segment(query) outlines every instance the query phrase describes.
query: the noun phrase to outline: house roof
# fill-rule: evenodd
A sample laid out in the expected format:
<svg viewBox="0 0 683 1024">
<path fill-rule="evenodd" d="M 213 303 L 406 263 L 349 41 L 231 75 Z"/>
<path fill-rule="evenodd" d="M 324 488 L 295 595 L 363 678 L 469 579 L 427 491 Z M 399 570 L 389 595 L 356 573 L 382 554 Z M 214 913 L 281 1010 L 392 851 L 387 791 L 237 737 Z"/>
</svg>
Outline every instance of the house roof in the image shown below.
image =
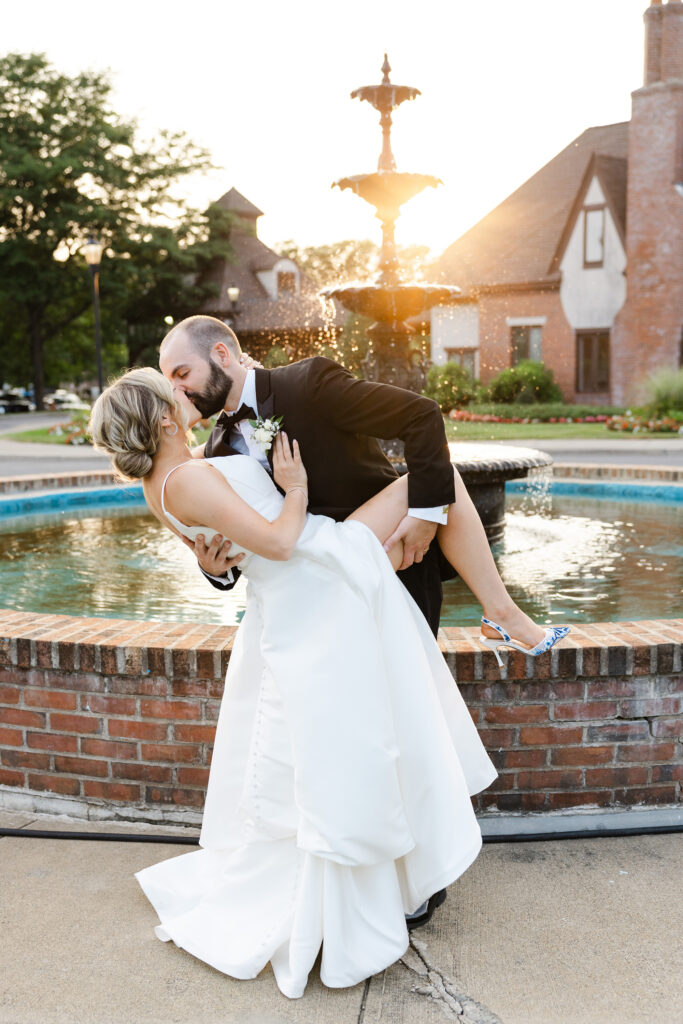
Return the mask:
<svg viewBox="0 0 683 1024">
<path fill-rule="evenodd" d="M 236 286 L 241 290 L 237 306 L 239 313 L 236 326 L 237 333 L 304 331 L 328 326 L 341 326 L 345 315 L 341 306 L 335 303 L 333 319 L 323 318 L 323 306 L 313 281 L 299 268 L 299 295 L 288 294 L 273 300 L 259 279 L 259 272 L 272 270 L 282 257 L 259 239 L 255 233 L 255 224 L 242 227 L 238 225 L 231 228 L 229 239 L 232 250 L 232 259 L 217 259 L 203 276 L 202 281 L 217 286 L 217 294 L 202 303 L 202 312 L 223 317 L 231 312 L 231 305 L 227 297 L 227 287 Z M 254 211 L 253 220 L 262 213 L 233 188 L 218 201 L 219 205 L 245 216 L 248 208 Z"/>
<path fill-rule="evenodd" d="M 625 249 L 627 162 L 625 158 L 614 157 L 594 153 L 589 162 L 558 243 L 550 268 L 550 273 L 554 275 L 560 267 L 565 250 L 585 202 L 586 195 L 594 178 L 598 179 L 616 227 Z"/>
<path fill-rule="evenodd" d="M 214 204 L 241 216 L 253 219 L 263 216 L 263 212 L 233 187 L 218 200 Z"/>
<path fill-rule="evenodd" d="M 323 316 L 323 306 L 316 293 L 287 296 L 265 302 L 259 301 L 242 301 L 241 294 L 238 304 L 239 314 L 234 327 L 238 337 L 247 334 L 258 334 L 262 332 L 281 335 L 285 338 L 288 333 L 315 331 L 327 327 L 341 327 L 346 315 L 338 304 L 334 304 L 334 312 L 329 319 Z"/>
<path fill-rule="evenodd" d="M 622 233 L 625 226 L 626 191 L 626 162 L 628 154 L 628 121 L 610 125 L 589 128 L 494 209 L 445 250 L 435 267 L 439 279 L 461 286 L 464 298 L 481 289 L 530 286 L 553 287 L 559 283 L 558 254 L 591 163 L 597 173 L 618 227 Z"/>
</svg>

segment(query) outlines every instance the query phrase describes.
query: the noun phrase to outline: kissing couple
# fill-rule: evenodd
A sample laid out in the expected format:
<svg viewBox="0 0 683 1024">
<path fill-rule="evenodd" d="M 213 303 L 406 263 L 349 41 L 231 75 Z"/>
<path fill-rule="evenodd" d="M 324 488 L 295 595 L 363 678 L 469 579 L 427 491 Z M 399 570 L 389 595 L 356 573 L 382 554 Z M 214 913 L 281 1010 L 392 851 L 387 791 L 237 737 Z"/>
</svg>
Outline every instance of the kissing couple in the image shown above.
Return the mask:
<svg viewBox="0 0 683 1024">
<path fill-rule="evenodd" d="M 229 590 L 241 572 L 247 579 L 245 614 L 235 636 L 217 724 L 198 849 L 145 867 L 134 875 L 159 916 L 154 933 L 235 979 L 255 978 L 269 962 L 283 995 L 300 998 L 321 948 L 320 978 L 329 987 L 349 987 L 388 967 L 407 951 L 410 930 L 425 923 L 445 898 L 445 889 L 475 861 L 483 841 L 470 798 L 498 777 L 437 643 L 442 580 L 458 573 L 482 604 L 482 642 L 496 652 L 502 644 L 535 655 L 559 642 L 569 628 L 537 626 L 510 598 L 498 574 L 481 521 L 449 454 L 441 412 L 435 402 L 397 387 L 359 380 L 334 361 L 317 356 L 269 371 L 243 362 L 238 339 L 224 323 L 206 315 L 179 321 L 160 345 L 160 369 L 132 369 L 106 388 L 94 406 L 89 427 L 96 447 L 107 452 L 122 479 L 140 479 L 151 513 L 195 550 L 211 585 Z M 408 473 L 400 478 L 376 439 L 403 439 Z M 192 449 L 187 431 L 202 418 L 221 412 L 205 447 Z"/>
</svg>

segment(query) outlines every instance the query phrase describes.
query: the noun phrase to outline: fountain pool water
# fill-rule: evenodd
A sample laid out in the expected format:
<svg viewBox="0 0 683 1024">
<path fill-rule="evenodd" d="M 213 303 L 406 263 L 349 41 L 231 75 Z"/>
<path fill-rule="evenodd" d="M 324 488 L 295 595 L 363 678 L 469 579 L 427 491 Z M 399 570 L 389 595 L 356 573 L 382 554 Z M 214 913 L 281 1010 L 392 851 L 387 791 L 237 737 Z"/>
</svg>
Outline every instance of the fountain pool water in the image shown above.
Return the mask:
<svg viewBox="0 0 683 1024">
<path fill-rule="evenodd" d="M 500 572 L 513 598 L 541 623 L 572 623 L 678 617 L 683 587 L 683 503 L 610 500 L 552 494 L 552 484 L 542 501 L 508 488 L 505 538 L 492 546 Z M 49 513 L 0 518 L 0 607 L 44 613 L 167 621 L 196 621 L 232 624 L 240 621 L 245 605 L 245 586 L 243 580 L 229 595 L 221 595 L 204 581 L 190 552 L 139 504 L 115 507 L 68 509 Z M 442 625 L 477 625 L 481 609 L 461 580 L 445 585 Z"/>
</svg>

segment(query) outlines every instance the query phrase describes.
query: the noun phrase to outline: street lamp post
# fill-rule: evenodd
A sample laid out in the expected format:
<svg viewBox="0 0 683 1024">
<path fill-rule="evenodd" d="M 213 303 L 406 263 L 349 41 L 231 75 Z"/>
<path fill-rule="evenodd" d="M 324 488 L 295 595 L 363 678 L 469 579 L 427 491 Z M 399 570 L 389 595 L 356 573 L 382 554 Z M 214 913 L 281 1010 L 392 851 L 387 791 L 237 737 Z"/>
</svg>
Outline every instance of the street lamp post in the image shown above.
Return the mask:
<svg viewBox="0 0 683 1024">
<path fill-rule="evenodd" d="M 99 292 L 99 273 L 104 246 L 91 236 L 88 242 L 83 249 L 84 255 L 90 271 L 92 284 L 95 331 L 96 359 L 97 367 L 98 391 L 101 395 L 103 388 L 103 376 Z"/>
<path fill-rule="evenodd" d="M 227 288 L 227 295 L 231 304 L 231 308 L 229 314 L 229 321 L 228 325 L 234 330 L 236 326 L 237 317 L 241 314 L 237 307 L 240 291 L 239 287 L 235 286 L 231 286 Z"/>
</svg>

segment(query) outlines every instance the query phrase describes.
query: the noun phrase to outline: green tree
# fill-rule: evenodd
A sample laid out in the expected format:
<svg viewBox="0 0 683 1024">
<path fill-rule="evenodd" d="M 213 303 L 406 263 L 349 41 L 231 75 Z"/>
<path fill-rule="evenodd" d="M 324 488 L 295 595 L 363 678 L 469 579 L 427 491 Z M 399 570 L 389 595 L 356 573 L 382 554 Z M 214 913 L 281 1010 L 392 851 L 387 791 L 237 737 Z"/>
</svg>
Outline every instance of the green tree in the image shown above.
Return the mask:
<svg viewBox="0 0 683 1024">
<path fill-rule="evenodd" d="M 52 67 L 43 54 L 10 54 L 0 59 L 0 327 L 2 334 L 3 364 L 17 371 L 30 355 L 36 402 L 41 406 L 46 366 L 55 371 L 65 362 L 60 354 L 69 344 L 77 360 L 85 357 L 85 338 L 90 329 L 91 285 L 80 250 L 91 234 L 105 244 L 101 293 L 106 365 L 117 369 L 123 354 L 129 363 L 143 356 L 163 333 L 163 315 L 192 309 L 197 269 L 228 242 L 219 234 L 209 240 L 209 217 L 199 215 L 173 194 L 173 186 L 186 174 L 209 167 L 208 155 L 180 133 L 161 132 L 152 143 L 139 140 L 135 123 L 122 120 L 111 107 L 111 85 L 106 75 L 87 71 L 70 78 Z M 152 330 L 134 328 L 152 324 Z"/>
<path fill-rule="evenodd" d="M 312 280 L 318 289 L 355 281 L 371 281 L 376 273 L 379 251 L 378 246 L 369 239 L 347 240 L 322 245 L 302 247 L 291 239 L 275 245 L 277 252 L 294 260 Z M 429 247 L 420 245 L 397 246 L 403 277 L 407 280 L 420 279 L 430 272 Z"/>
<path fill-rule="evenodd" d="M 377 262 L 378 248 L 371 240 L 347 240 L 324 245 L 301 247 L 291 239 L 277 244 L 275 248 L 280 255 L 293 259 L 297 264 L 311 279 L 318 289 L 355 280 L 367 280 L 371 277 Z"/>
</svg>

